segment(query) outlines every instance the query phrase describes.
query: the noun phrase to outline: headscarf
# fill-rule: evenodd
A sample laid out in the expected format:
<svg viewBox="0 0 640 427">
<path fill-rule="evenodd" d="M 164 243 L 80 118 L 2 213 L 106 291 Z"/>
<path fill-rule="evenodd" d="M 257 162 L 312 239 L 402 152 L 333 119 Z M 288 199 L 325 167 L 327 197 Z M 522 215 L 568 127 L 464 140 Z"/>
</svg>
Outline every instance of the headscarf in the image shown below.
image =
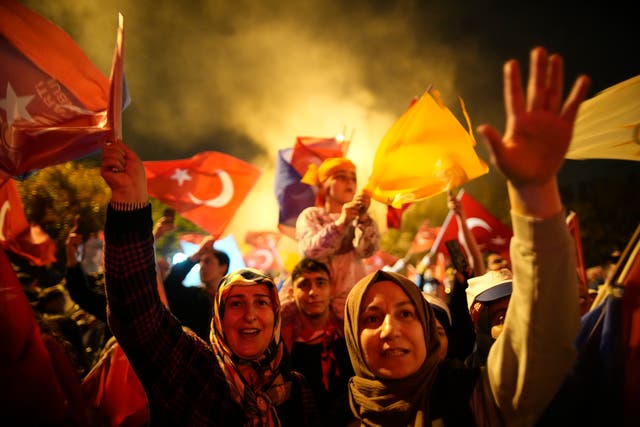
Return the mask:
<svg viewBox="0 0 640 427">
<path fill-rule="evenodd" d="M 349 386 L 351 411 L 365 426 L 430 426 L 429 405 L 430 391 L 437 374 L 439 343 L 433 313 L 416 284 L 400 274 L 379 270 L 364 277 L 352 288 L 346 300 L 345 313 L 345 337 L 355 375 L 350 381 Z M 394 380 L 377 377 L 365 363 L 359 337 L 359 318 L 363 297 L 371 285 L 383 281 L 390 281 L 398 285 L 407 295 L 416 308 L 416 312 L 424 332 L 424 338 L 427 345 L 427 356 L 418 371 L 404 378 Z"/>
<path fill-rule="evenodd" d="M 281 369 L 284 353 L 284 345 L 280 333 L 281 318 L 280 313 L 280 304 L 276 286 L 272 279 L 257 269 L 249 268 L 241 268 L 225 276 L 221 281 L 214 300 L 210 340 L 218 363 L 230 388 L 231 396 L 243 409 L 247 417 L 246 427 L 279 427 L 280 423 L 275 407 L 288 399 L 291 391 L 291 383 L 284 380 Z M 232 288 L 236 286 L 249 286 L 263 284 L 268 286 L 274 311 L 274 329 L 271 341 L 262 355 L 255 359 L 247 360 L 235 355 L 228 344 L 222 325 L 226 301 Z"/>
<path fill-rule="evenodd" d="M 321 188 L 325 181 L 334 174 L 339 171 L 356 171 L 356 166 L 352 161 L 344 157 L 332 157 L 324 160 L 319 167 L 312 163 L 308 166 L 307 170 L 300 182 L 316 187 Z M 318 191 L 316 194 L 315 206 L 324 206 L 324 198 L 323 191 Z"/>
</svg>

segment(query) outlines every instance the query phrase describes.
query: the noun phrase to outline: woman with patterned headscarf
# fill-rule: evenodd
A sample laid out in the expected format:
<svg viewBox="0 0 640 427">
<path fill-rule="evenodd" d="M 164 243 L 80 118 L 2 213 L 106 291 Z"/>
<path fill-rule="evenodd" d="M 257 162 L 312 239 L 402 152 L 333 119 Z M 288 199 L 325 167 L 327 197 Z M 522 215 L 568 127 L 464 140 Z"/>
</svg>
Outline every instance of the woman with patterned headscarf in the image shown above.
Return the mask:
<svg viewBox="0 0 640 427">
<path fill-rule="evenodd" d="M 102 172 L 113 191 L 105 226 L 105 270 L 109 325 L 142 385 L 149 403 L 150 426 L 227 426 L 250 427 L 317 426 L 319 419 L 313 394 L 302 375 L 289 368 L 280 334 L 280 306 L 275 284 L 271 277 L 255 269 L 241 269 L 224 276 L 215 297 L 209 343 L 182 325 L 163 303 L 158 293 L 152 218 L 143 164 L 133 150 L 118 140 L 104 145 Z"/>
<path fill-rule="evenodd" d="M 332 302 L 332 310 L 341 319 L 344 314 L 344 302 L 350 289 L 366 273 L 362 259 L 372 256 L 379 247 L 380 235 L 378 226 L 368 213 L 371 199 L 369 195 L 362 193 L 356 194 L 357 186 L 356 167 L 349 159 L 342 157 L 328 158 L 318 167 L 312 163 L 301 181 L 316 188 L 316 205 L 303 210 L 298 217 L 296 224 L 296 237 L 300 251 L 304 256 L 324 263 L 329 266 L 331 275 L 335 284 L 335 292 Z"/>
<path fill-rule="evenodd" d="M 232 398 L 244 411 L 247 417 L 245 425 L 254 426 L 310 425 L 310 421 L 316 421 L 312 412 L 305 413 L 304 402 L 300 398 L 308 391 L 299 373 L 289 370 L 283 362 L 286 355 L 284 345 L 280 335 L 281 321 L 279 300 L 276 287 L 272 279 L 258 270 L 247 268 L 233 272 L 223 278 L 219 286 L 214 302 L 214 312 L 211 329 L 211 341 L 217 361 L 229 386 Z"/>
</svg>

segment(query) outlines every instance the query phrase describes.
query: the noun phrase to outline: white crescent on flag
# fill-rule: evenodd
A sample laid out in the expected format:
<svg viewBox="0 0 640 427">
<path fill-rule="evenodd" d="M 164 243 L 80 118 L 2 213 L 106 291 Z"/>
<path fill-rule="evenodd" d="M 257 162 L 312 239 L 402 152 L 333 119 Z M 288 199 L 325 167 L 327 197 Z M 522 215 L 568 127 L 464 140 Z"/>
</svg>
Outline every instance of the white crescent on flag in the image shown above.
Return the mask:
<svg viewBox="0 0 640 427">
<path fill-rule="evenodd" d="M 203 205 L 214 208 L 222 207 L 228 204 L 232 200 L 234 193 L 234 187 L 233 182 L 229 174 L 224 170 L 220 169 L 215 172 L 221 180 L 222 189 L 219 195 L 213 198 L 204 200 L 199 199 L 191 193 L 187 193 L 192 202 L 199 205 Z"/>
</svg>

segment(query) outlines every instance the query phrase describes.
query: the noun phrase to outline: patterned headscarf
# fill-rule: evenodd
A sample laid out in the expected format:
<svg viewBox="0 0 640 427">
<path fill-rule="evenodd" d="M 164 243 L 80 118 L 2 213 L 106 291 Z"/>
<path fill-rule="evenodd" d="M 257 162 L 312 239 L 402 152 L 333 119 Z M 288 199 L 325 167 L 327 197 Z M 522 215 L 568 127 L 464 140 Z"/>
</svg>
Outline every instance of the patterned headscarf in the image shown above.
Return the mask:
<svg viewBox="0 0 640 427">
<path fill-rule="evenodd" d="M 345 311 L 345 337 L 355 375 L 349 382 L 350 404 L 353 414 L 366 426 L 430 426 L 429 405 L 430 391 L 437 373 L 439 344 L 433 313 L 416 284 L 400 274 L 379 270 L 364 277 L 352 289 L 347 297 Z M 360 344 L 359 333 L 359 320 L 362 300 L 366 292 L 373 284 L 382 281 L 390 281 L 399 286 L 407 295 L 416 308 L 418 318 L 422 326 L 427 347 L 427 356 L 418 371 L 404 378 L 394 380 L 377 377 L 366 364 Z"/>
<path fill-rule="evenodd" d="M 259 270 L 248 268 L 243 268 L 230 273 L 223 278 L 215 295 L 210 339 L 218 363 L 224 374 L 231 392 L 231 396 L 243 409 L 247 417 L 246 427 L 264 427 L 281 426 L 275 407 L 289 398 L 292 383 L 284 381 L 281 370 L 281 364 L 284 354 L 284 345 L 280 333 L 281 318 L 280 313 L 280 304 L 276 286 L 272 279 Z M 222 325 L 226 301 L 232 288 L 236 286 L 250 286 L 264 283 L 268 287 L 274 311 L 274 328 L 272 340 L 262 355 L 255 359 L 243 359 L 234 354 L 227 341 Z"/>
</svg>

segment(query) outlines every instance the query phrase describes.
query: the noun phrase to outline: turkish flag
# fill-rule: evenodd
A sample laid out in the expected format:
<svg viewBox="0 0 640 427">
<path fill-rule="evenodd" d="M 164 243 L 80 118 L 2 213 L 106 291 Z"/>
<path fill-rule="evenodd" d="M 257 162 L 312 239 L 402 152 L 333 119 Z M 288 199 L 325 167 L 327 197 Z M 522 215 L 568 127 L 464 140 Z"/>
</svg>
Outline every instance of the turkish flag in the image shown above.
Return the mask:
<svg viewBox="0 0 640 427">
<path fill-rule="evenodd" d="M 245 236 L 245 243 L 249 244 L 256 247 L 275 247 L 279 241 L 283 234 L 275 231 L 248 231 Z"/>
<path fill-rule="evenodd" d="M 390 229 L 400 229 L 402 222 L 402 216 L 406 209 L 408 209 L 413 203 L 405 203 L 400 208 L 396 208 L 390 205 L 387 206 L 387 216 L 386 214 L 387 227 Z"/>
<path fill-rule="evenodd" d="M 247 253 L 243 257 L 247 267 L 255 268 L 262 271 L 267 272 L 274 270 L 279 269 L 278 255 L 274 248 L 261 247 L 259 248 L 255 248 Z"/>
<path fill-rule="evenodd" d="M 315 205 L 315 193 L 312 187 L 300 181 L 310 164 L 320 165 L 326 158 L 341 157 L 345 155 L 348 148 L 349 142 L 337 137 L 333 138 L 298 137 L 293 148 L 287 148 L 279 150 L 276 164 L 274 190 L 279 206 L 279 231 L 295 240 L 295 223 L 299 214 L 306 208 Z"/>
<path fill-rule="evenodd" d="M 349 141 L 344 141 L 337 138 L 297 137 L 293 150 L 291 160 L 291 164 L 296 171 L 302 176 L 306 173 L 309 165 L 313 163 L 318 166 L 326 159 L 334 157 L 342 157 L 346 152 L 348 147 Z"/>
<path fill-rule="evenodd" d="M 12 267 L 3 250 L 0 248 L 0 281 L 2 288 L 0 295 L 0 337 L 2 344 L 0 371 L 0 383 L 3 389 L 3 397 L 0 401 L 0 411 L 4 420 L 19 420 L 25 425 L 47 425 L 62 424 L 65 413 L 66 399 L 64 391 L 59 381 L 48 351 L 43 341 L 40 330 L 30 305 Z"/>
<path fill-rule="evenodd" d="M 584 261 L 581 236 L 579 228 L 579 223 L 577 215 L 575 212 L 570 212 L 566 219 L 567 226 L 574 240 L 576 251 L 576 267 L 579 280 L 579 291 L 581 296 L 587 295 L 588 291 L 588 286 Z"/>
<path fill-rule="evenodd" d="M 86 398 L 95 407 L 99 408 L 108 419 L 109 426 L 145 425 L 149 420 L 149 411 L 147 398 L 144 389 L 119 344 L 115 341 L 82 381 L 82 388 Z"/>
<path fill-rule="evenodd" d="M 393 266 L 399 258 L 381 250 L 379 250 L 370 257 L 363 259 L 363 263 L 365 267 L 367 274 L 374 272 L 381 269 L 386 266 Z"/>
<path fill-rule="evenodd" d="M 483 206 L 463 190 L 460 190 L 457 197 L 460 201 L 466 217 L 466 222 L 468 227 L 475 238 L 481 251 L 493 251 L 499 254 L 506 259 L 510 259 L 509 252 L 509 245 L 513 232 L 510 227 L 504 224 L 495 217 Z M 468 255 L 470 250 L 465 248 L 466 244 L 458 227 L 457 222 L 452 211 L 450 211 L 444 222 L 434 243 L 434 246 L 431 252 L 436 252 L 447 253 L 445 242 L 449 240 L 458 240 Z"/>
<path fill-rule="evenodd" d="M 281 233 L 273 231 L 248 231 L 245 236 L 245 242 L 255 247 L 243 256 L 246 265 L 264 271 L 283 270 L 283 263 L 277 250 L 277 244 L 282 236 Z"/>
<path fill-rule="evenodd" d="M 149 194 L 174 209 L 182 216 L 208 232 L 215 238 L 219 238 L 241 204 L 262 173 L 252 165 L 234 157 L 220 152 L 206 151 L 187 159 L 164 161 L 150 161 L 144 162 L 148 183 Z"/>
<path fill-rule="evenodd" d="M 0 247 L 4 248 L 27 259 L 32 265 L 43 266 L 53 263 L 56 259 L 55 257 L 56 245 L 49 235 L 37 225 L 30 225 L 26 218 L 22 202 L 15 182 L 11 179 L 6 179 L 0 186 Z"/>
<path fill-rule="evenodd" d="M 62 29 L 14 0 L 7 0 L 0 3 L 0 104 L 0 178 L 8 176 L 22 176 L 44 167 L 84 157 L 99 150 L 101 139 L 110 132 L 107 122 L 107 112 L 109 101 L 109 81 Z"/>
<path fill-rule="evenodd" d="M 430 224 L 428 220 L 425 220 L 419 229 L 415 236 L 413 240 L 410 248 L 408 253 L 415 254 L 427 251 L 431 249 L 440 231 L 440 227 L 430 227 Z"/>
</svg>

